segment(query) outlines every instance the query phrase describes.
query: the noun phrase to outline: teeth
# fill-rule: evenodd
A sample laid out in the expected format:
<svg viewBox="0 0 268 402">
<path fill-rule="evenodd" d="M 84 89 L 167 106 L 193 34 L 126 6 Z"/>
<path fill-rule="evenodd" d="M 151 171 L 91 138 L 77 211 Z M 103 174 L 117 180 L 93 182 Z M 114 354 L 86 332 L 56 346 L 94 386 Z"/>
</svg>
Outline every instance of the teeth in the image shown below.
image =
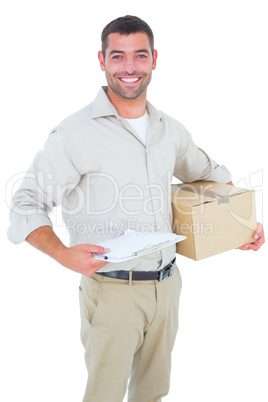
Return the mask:
<svg viewBox="0 0 268 402">
<path fill-rule="evenodd" d="M 139 78 L 120 78 L 121 81 L 129 83 L 135 82 L 139 80 Z"/>
</svg>

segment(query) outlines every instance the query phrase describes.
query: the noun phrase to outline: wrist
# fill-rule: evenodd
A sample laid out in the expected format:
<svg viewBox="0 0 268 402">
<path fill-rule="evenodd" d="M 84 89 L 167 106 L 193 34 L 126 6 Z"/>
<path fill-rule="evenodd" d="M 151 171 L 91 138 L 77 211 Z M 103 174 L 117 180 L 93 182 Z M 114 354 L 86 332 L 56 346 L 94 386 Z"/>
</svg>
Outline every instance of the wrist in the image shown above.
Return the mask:
<svg viewBox="0 0 268 402">
<path fill-rule="evenodd" d="M 69 247 L 66 247 L 63 243 L 59 244 L 55 251 L 53 258 L 58 262 L 63 265 L 65 265 L 65 263 L 68 258 L 67 259 L 67 254 L 69 250 Z"/>
</svg>

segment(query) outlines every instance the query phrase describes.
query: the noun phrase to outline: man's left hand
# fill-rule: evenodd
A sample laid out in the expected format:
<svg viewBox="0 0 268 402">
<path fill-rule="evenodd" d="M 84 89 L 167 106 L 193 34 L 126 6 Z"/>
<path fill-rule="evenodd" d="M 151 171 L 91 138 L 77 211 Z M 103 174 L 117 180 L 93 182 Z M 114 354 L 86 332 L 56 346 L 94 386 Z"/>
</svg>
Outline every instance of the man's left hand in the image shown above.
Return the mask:
<svg viewBox="0 0 268 402">
<path fill-rule="evenodd" d="M 260 223 L 257 224 L 257 229 L 253 236 L 256 240 L 256 241 L 252 243 L 248 243 L 241 247 L 238 248 L 241 250 L 252 250 L 256 251 L 264 244 L 265 240 L 263 227 L 264 226 Z"/>
</svg>

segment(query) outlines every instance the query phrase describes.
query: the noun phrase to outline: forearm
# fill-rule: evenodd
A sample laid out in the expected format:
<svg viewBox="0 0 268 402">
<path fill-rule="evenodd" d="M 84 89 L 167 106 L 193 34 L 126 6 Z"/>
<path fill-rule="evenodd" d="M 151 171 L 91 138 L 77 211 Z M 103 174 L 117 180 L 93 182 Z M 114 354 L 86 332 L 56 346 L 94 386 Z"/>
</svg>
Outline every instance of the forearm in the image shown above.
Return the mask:
<svg viewBox="0 0 268 402">
<path fill-rule="evenodd" d="M 63 255 L 67 248 L 61 241 L 50 226 L 44 226 L 40 227 L 29 234 L 26 240 L 29 244 L 46 254 L 55 259 L 56 261 L 61 262 Z"/>
</svg>

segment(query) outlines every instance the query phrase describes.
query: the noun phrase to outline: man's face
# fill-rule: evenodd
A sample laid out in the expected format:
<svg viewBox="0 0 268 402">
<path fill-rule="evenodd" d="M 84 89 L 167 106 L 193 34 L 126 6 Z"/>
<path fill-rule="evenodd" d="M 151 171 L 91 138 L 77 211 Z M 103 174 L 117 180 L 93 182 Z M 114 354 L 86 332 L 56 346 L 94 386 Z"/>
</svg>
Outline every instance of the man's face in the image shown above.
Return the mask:
<svg viewBox="0 0 268 402">
<path fill-rule="evenodd" d="M 105 60 L 101 51 L 99 54 L 99 59 L 102 70 L 106 72 L 106 77 L 109 89 L 108 91 L 112 91 L 116 96 L 126 99 L 136 99 L 143 95 L 146 97 L 146 90 L 151 80 L 152 72 L 156 67 L 157 52 L 155 50 L 153 55 L 152 52 L 148 36 L 146 33 L 141 32 L 128 35 L 121 35 L 118 33 L 113 33 L 108 36 L 108 46 L 106 50 Z"/>
</svg>

